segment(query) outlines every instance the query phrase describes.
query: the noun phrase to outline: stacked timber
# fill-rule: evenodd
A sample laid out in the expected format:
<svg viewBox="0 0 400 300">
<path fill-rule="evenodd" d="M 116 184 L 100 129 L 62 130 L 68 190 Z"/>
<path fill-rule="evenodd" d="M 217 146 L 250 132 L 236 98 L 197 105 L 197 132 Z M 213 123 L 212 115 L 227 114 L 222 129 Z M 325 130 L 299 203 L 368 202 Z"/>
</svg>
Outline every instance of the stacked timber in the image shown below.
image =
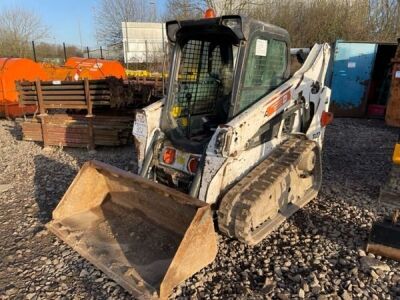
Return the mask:
<svg viewBox="0 0 400 300">
<path fill-rule="evenodd" d="M 30 105 L 42 106 L 43 110 L 56 108 L 67 109 L 86 109 L 89 101 L 92 102 L 93 108 L 107 107 L 111 108 L 132 107 L 140 107 L 144 105 L 144 98 L 139 87 L 132 84 L 121 79 L 111 78 L 96 80 L 64 81 L 37 81 L 33 82 L 25 81 L 17 82 L 17 87 L 19 94 L 19 102 L 21 106 Z"/>
<path fill-rule="evenodd" d="M 96 146 L 114 146 L 123 145 L 128 143 L 131 135 L 131 131 L 133 123 L 133 116 L 116 116 L 98 115 L 90 117 L 83 115 L 54 114 L 54 115 L 39 116 L 23 120 L 19 120 L 22 128 L 23 136 L 23 140 L 42 142 L 49 146 L 85 147 L 90 148 Z M 90 132 L 92 127 L 92 135 Z"/>
<path fill-rule="evenodd" d="M 386 110 L 386 114 L 385 119 L 387 124 L 391 126 L 400 127 L 400 37 L 398 40 L 398 45 L 397 50 L 395 56 L 392 60 L 393 67 L 392 68 L 392 76 L 390 94 Z"/>
<path fill-rule="evenodd" d="M 134 109 L 143 107 L 158 99 L 155 95 L 155 83 L 142 83 L 138 81 L 131 81 L 114 78 L 105 78 L 107 79 L 91 80 L 86 79 L 79 81 L 38 81 L 32 82 L 22 81 L 17 83 L 20 106 L 33 105 L 37 107 L 37 113 L 32 118 L 24 119 L 21 123 L 24 140 L 43 142 L 44 146 L 56 146 L 85 147 L 92 149 L 99 145 L 104 146 L 114 146 L 126 144 L 129 140 L 134 118 Z"/>
<path fill-rule="evenodd" d="M 165 77 L 155 76 L 145 77 L 147 76 L 131 76 L 133 77 L 129 77 L 129 83 L 134 87 L 134 91 L 138 94 L 146 95 L 150 95 L 157 98 L 161 98 L 163 96 L 165 87 Z"/>
</svg>

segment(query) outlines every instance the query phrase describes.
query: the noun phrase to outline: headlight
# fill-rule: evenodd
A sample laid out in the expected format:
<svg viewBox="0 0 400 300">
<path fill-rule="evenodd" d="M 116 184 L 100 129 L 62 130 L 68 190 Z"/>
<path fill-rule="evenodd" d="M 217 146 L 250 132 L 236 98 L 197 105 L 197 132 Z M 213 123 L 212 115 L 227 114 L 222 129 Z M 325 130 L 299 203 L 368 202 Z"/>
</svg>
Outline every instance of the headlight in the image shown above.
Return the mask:
<svg viewBox="0 0 400 300">
<path fill-rule="evenodd" d="M 227 27 L 228 27 L 234 32 L 238 39 L 243 39 L 244 37 L 242 29 L 242 21 L 240 16 L 229 16 L 225 17 L 222 17 L 221 24 Z"/>
</svg>

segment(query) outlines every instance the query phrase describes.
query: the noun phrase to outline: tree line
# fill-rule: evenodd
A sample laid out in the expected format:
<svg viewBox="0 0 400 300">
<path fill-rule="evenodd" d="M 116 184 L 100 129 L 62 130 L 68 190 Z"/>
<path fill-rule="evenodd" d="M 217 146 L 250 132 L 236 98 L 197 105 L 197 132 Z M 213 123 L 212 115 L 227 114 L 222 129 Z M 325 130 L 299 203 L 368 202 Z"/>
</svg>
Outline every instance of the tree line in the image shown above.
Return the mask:
<svg viewBox="0 0 400 300">
<path fill-rule="evenodd" d="M 397 37 L 400 37 L 400 0 L 167 0 L 165 12 L 162 16 L 154 11 L 155 7 L 149 8 L 149 1 L 137 0 L 102 0 L 96 9 L 98 17 L 94 20 L 99 33 L 98 40 L 106 43 L 122 39 L 121 21 L 164 21 L 172 19 L 193 19 L 201 17 L 207 8 L 213 8 L 218 15 L 227 14 L 244 14 L 250 17 L 285 28 L 289 31 L 293 47 L 307 47 L 317 42 L 333 42 L 339 39 L 345 40 L 387 42 L 395 42 Z"/>
<path fill-rule="evenodd" d="M 280 26 L 288 30 L 292 41 L 292 47 L 307 47 L 316 42 L 333 42 L 337 39 L 363 41 L 395 42 L 400 35 L 400 0 L 167 0 L 165 10 L 161 13 L 157 12 L 156 1 L 138 0 L 99 0 L 96 4 L 93 15 L 95 27 L 95 34 L 99 45 L 121 44 L 122 38 L 122 22 L 161 22 L 172 19 L 190 19 L 202 17 L 203 12 L 209 7 L 214 8 L 218 15 L 227 14 L 245 14 L 256 19 Z M 0 57 L 33 57 L 31 41 L 36 41 L 37 45 L 36 49 L 37 57 L 44 58 L 63 57 L 63 46 L 46 42 L 50 34 L 50 30 L 36 13 L 22 8 L 14 7 L 0 11 Z M 82 50 L 75 46 L 69 46 L 67 50 L 69 56 L 82 56 Z"/>
<path fill-rule="evenodd" d="M 333 42 L 338 39 L 360 41 L 395 42 L 397 37 L 400 37 L 400 0 L 203 0 L 199 1 L 189 0 L 167 0 L 167 18 L 173 18 L 182 19 L 199 17 L 206 7 L 214 8 L 218 14 L 234 14 L 243 13 L 256 19 L 282 27 L 289 31 L 293 47 L 306 47 L 318 42 Z"/>
<path fill-rule="evenodd" d="M 49 27 L 45 26 L 41 18 L 34 12 L 18 7 L 14 7 L 12 8 L 5 9 L 0 12 L 0 57 L 13 57 L 34 58 L 32 41 L 36 42 L 35 48 L 36 56 L 40 60 L 56 60 L 64 57 L 64 50 L 63 45 L 45 42 L 50 33 Z M 74 45 L 69 45 L 65 47 L 65 49 L 68 56 L 83 56 L 81 49 Z"/>
</svg>

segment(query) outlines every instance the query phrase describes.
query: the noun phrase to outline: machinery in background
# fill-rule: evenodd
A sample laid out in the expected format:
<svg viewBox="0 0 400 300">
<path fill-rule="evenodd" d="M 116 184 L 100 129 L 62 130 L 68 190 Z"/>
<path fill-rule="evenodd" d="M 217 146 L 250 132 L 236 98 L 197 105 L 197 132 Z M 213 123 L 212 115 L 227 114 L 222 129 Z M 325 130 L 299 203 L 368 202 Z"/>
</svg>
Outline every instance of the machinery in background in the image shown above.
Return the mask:
<svg viewBox="0 0 400 300">
<path fill-rule="evenodd" d="M 118 283 L 140 299 L 160 298 L 165 300 L 177 285 L 214 260 L 218 249 L 214 223 L 223 234 L 251 245 L 257 244 L 293 214 L 317 196 L 322 180 L 321 154 L 325 128 L 333 119 L 329 112 L 330 90 L 324 83 L 331 55 L 329 44 L 315 44 L 302 67 L 291 76 L 289 33 L 282 28 L 237 15 L 216 17 L 208 10 L 206 19 L 168 22 L 166 28 L 169 41 L 174 48 L 166 97 L 136 112 L 133 129 L 139 168 L 139 176 L 93 160 L 84 165 L 54 211 L 52 221 L 47 225 L 50 230 Z"/>
<path fill-rule="evenodd" d="M 49 80 L 47 73 L 43 70 L 39 64 L 29 59 L 21 58 L 0 58 L 0 117 L 13 118 L 21 116 L 25 114 L 33 113 L 37 110 L 35 105 L 20 106 L 18 102 L 18 92 L 15 81 L 26 80 L 34 80 L 38 79 L 43 80 Z"/>
<path fill-rule="evenodd" d="M 371 252 L 375 254 L 394 259 L 400 261 L 400 134 L 393 153 L 393 166 L 386 182 L 381 188 L 379 202 L 392 210 L 392 215 L 386 218 L 382 221 L 374 224 L 371 231 L 367 247 L 367 251 Z"/>
<path fill-rule="evenodd" d="M 124 68 L 118 61 L 108 60 L 79 58 L 77 57 L 70 57 L 63 66 L 59 66 L 47 63 L 37 63 L 29 59 L 21 58 L 0 58 L 0 116 L 4 116 L 8 118 L 14 118 L 22 116 L 26 114 L 32 114 L 37 110 L 37 106 L 33 104 L 25 105 L 19 102 L 20 95 L 16 83 L 22 81 L 36 82 L 37 80 L 46 81 L 52 81 L 59 85 L 61 81 L 75 81 L 87 79 L 91 80 L 104 79 L 111 77 L 118 79 L 127 80 Z M 135 86 L 143 85 L 142 90 L 148 93 L 151 89 L 151 84 L 140 84 Z M 55 94 L 55 98 L 61 95 Z"/>
<path fill-rule="evenodd" d="M 49 63 L 41 63 L 42 67 L 51 80 L 60 81 L 73 81 L 82 80 L 86 78 L 90 80 L 100 79 L 104 79 L 108 77 L 112 77 L 120 79 L 127 79 L 123 65 L 119 62 L 114 60 L 108 60 L 92 58 L 69 57 L 64 65 L 59 66 Z"/>
</svg>

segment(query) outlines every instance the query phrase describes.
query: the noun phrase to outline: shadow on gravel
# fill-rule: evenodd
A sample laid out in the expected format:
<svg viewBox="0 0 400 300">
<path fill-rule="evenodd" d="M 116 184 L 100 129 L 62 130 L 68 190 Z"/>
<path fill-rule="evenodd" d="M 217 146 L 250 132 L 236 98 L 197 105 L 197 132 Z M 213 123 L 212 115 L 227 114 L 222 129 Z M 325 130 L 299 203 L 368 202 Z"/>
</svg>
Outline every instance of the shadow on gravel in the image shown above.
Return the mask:
<svg viewBox="0 0 400 300">
<path fill-rule="evenodd" d="M 76 174 L 76 171 L 68 165 L 42 155 L 38 155 L 34 157 L 35 171 L 34 179 L 35 189 L 35 199 L 39 208 L 38 217 L 41 223 L 45 224 L 51 220 L 52 212 L 59 202 Z"/>
<path fill-rule="evenodd" d="M 293 216 L 293 221 L 294 225 L 304 232 L 307 233 L 311 233 L 314 235 L 318 235 L 332 242 L 341 246 L 341 249 L 351 249 L 353 250 L 364 249 L 369 232 L 368 228 L 363 228 L 354 222 L 343 219 L 338 219 L 328 214 L 318 214 L 314 208 L 312 212 L 309 210 L 303 209 Z M 320 211 L 324 209 L 323 207 L 319 207 Z M 322 206 L 318 202 L 317 206 Z"/>
<path fill-rule="evenodd" d="M 4 128 L 9 131 L 10 134 L 17 140 L 22 140 L 23 135 L 22 132 L 22 128 L 18 122 L 13 122 L 13 125 L 3 125 Z"/>
</svg>

